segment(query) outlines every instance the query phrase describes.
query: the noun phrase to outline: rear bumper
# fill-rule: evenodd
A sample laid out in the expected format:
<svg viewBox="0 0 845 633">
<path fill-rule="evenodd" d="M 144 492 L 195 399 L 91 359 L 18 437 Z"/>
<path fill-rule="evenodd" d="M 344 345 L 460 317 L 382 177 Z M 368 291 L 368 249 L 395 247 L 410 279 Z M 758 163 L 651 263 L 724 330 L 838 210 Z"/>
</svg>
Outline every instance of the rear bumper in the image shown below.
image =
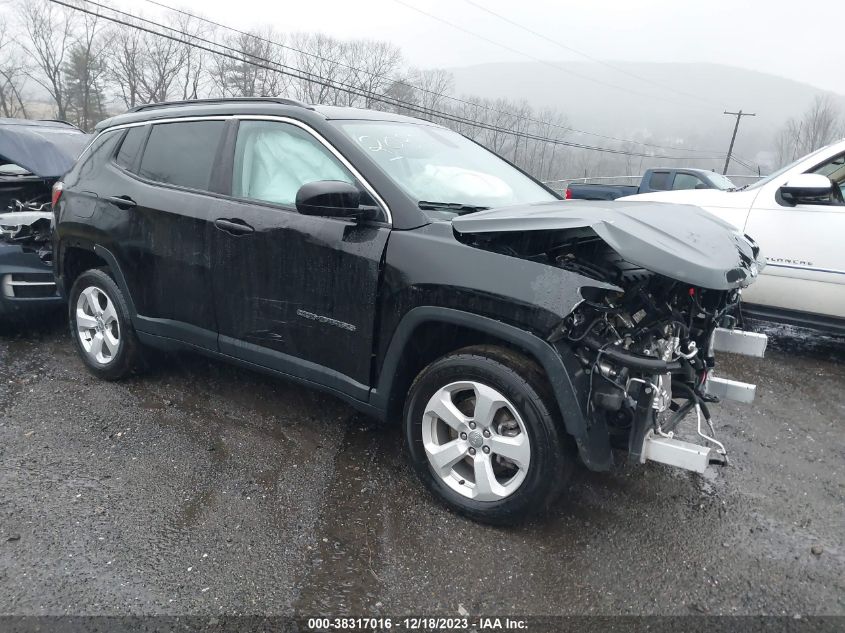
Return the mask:
<svg viewBox="0 0 845 633">
<path fill-rule="evenodd" d="M 51 265 L 44 263 L 36 254 L 16 245 L 0 244 L 0 318 L 24 317 L 28 315 L 44 312 L 60 307 L 64 301 L 58 294 Z"/>
</svg>

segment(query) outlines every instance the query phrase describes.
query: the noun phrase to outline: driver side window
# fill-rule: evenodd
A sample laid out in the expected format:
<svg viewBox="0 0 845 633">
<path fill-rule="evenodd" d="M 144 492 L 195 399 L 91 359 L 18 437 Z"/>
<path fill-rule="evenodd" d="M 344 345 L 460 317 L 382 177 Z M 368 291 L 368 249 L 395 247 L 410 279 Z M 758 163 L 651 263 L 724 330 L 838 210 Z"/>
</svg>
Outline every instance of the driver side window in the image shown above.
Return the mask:
<svg viewBox="0 0 845 633">
<path fill-rule="evenodd" d="M 701 179 L 694 175 L 683 173 L 677 173 L 675 176 L 672 188 L 674 190 L 685 190 L 701 188 L 706 188 L 706 184 Z"/>
<path fill-rule="evenodd" d="M 297 192 L 302 185 L 315 181 L 334 180 L 357 184 L 354 177 L 344 165 L 312 135 L 292 124 L 269 121 L 240 121 L 234 159 L 232 195 L 238 198 L 261 201 L 294 207 Z"/>
<path fill-rule="evenodd" d="M 818 174 L 828 177 L 839 190 L 839 197 L 834 194 L 833 199 L 820 200 L 818 204 L 828 204 L 841 205 L 845 204 L 845 154 L 841 154 L 811 171 L 810 173 Z"/>
</svg>

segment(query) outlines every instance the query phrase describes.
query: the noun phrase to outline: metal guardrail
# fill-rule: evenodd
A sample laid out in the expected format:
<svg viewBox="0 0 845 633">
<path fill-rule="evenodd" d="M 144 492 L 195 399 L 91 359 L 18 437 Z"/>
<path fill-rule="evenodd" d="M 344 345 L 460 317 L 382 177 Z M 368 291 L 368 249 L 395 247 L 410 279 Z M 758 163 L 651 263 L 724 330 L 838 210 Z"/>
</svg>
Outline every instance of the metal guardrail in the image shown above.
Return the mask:
<svg viewBox="0 0 845 633">
<path fill-rule="evenodd" d="M 544 181 L 544 184 L 551 185 L 558 183 L 579 183 L 588 184 L 588 181 L 598 181 L 621 180 L 627 179 L 628 180 L 632 180 L 638 182 L 643 176 L 606 176 L 604 177 L 590 177 L 572 178 Z"/>
<path fill-rule="evenodd" d="M 638 184 L 643 176 L 604 176 L 602 177 L 586 177 L 568 178 L 544 181 L 542 182 L 553 189 L 564 189 L 570 184 L 617 184 L 609 181 L 616 181 L 619 185 L 634 184 Z M 750 184 L 764 177 L 755 175 L 745 174 L 728 174 L 726 177 L 730 179 L 737 185 Z M 619 181 L 628 181 L 626 182 L 618 182 Z"/>
</svg>

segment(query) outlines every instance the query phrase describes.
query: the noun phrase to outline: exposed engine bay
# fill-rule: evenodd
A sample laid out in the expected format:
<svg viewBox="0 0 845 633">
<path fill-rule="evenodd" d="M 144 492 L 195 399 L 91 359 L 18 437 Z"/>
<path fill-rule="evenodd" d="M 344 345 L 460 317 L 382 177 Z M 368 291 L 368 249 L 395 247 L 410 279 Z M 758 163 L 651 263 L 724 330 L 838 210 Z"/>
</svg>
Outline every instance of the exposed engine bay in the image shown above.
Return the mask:
<svg viewBox="0 0 845 633">
<path fill-rule="evenodd" d="M 754 386 L 712 378 L 718 344 L 741 341 L 746 353 L 762 356 L 766 336 L 737 331 L 741 289 L 753 281 L 764 262 L 759 256 L 759 249 L 750 238 L 722 233 L 712 252 L 695 251 L 680 265 L 674 265 L 669 257 L 660 258 L 667 235 L 644 222 L 631 223 L 633 247 L 625 257 L 618 251 L 628 246 L 613 212 L 609 218 L 590 218 L 588 225 L 549 230 L 553 218 L 543 217 L 547 230 L 523 231 L 478 231 L 463 238 L 477 247 L 567 270 L 578 275 L 582 300 L 549 337 L 550 342 L 567 347 L 577 358 L 586 377 L 583 407 L 591 424 L 605 424 L 613 446 L 627 449 L 631 458 L 641 462 L 651 459 L 701 472 L 710 463 L 727 464 L 727 450 L 717 439 L 709 405 L 723 397 L 753 395 Z M 695 417 L 695 436 L 705 447 L 676 439 L 680 424 L 690 413 Z M 598 281 L 595 286 L 583 285 L 584 277 Z M 725 344 L 718 351 L 742 351 Z M 673 242 L 670 246 L 682 254 L 682 247 Z M 712 380 L 718 380 L 719 389 L 710 389 Z M 706 287 L 701 280 L 716 287 Z"/>
<path fill-rule="evenodd" d="M 662 437 L 672 437 L 678 425 L 691 410 L 697 417 L 697 434 L 715 447 L 714 461 L 726 461 L 725 447 L 715 439 L 712 417 L 707 404 L 717 399 L 706 393 L 707 374 L 715 366 L 714 333 L 719 327 L 732 328 L 736 322 L 734 314 L 739 302 L 739 290 L 715 291 L 692 286 L 654 274 L 628 280 L 622 292 L 599 292 L 584 301 L 566 320 L 559 335 L 571 344 L 589 376 L 588 412 L 593 416 L 601 416 L 615 439 L 627 438 L 629 451 L 638 458 L 645 437 L 650 432 Z M 709 434 L 702 429 L 702 417 L 708 428 Z"/>
<path fill-rule="evenodd" d="M 44 195 L 24 201 L 14 198 L 9 202 L 9 207 L 0 214 L 0 241 L 18 245 L 28 252 L 34 252 L 46 264 L 50 264 L 52 260 L 52 246 L 51 242 L 52 228 L 52 214 L 49 190 L 44 200 Z"/>
<path fill-rule="evenodd" d="M 52 186 L 70 168 L 90 137 L 74 126 L 60 121 L 36 121 L 17 119 L 0 119 L 0 242 L 18 246 L 25 253 L 35 254 L 46 266 L 52 262 L 51 234 L 52 230 Z"/>
<path fill-rule="evenodd" d="M 45 264 L 50 264 L 52 260 L 51 234 L 52 230 L 51 185 L 55 179 L 36 176 L 24 168 L 12 163 L 0 164 L 0 242 L 16 244 L 27 252 L 35 253 Z"/>
</svg>

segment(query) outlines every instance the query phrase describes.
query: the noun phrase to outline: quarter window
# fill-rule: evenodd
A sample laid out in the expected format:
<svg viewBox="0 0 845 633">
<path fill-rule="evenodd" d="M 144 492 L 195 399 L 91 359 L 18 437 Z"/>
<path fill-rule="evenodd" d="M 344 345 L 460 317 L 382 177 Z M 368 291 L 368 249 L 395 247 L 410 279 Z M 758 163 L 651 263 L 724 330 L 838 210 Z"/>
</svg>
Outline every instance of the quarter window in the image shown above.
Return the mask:
<svg viewBox="0 0 845 633">
<path fill-rule="evenodd" d="M 193 121 L 189 122 L 164 123 L 153 125 L 139 168 L 139 175 L 154 181 L 200 190 L 209 190 L 212 169 L 225 125 L 225 121 Z"/>
<path fill-rule="evenodd" d="M 288 206 L 294 205 L 297 192 L 301 186 L 310 182 L 325 180 L 336 180 L 356 184 L 354 177 L 342 163 L 314 137 L 298 127 L 287 123 L 264 121 L 240 121 L 235 153 L 232 186 L 232 193 L 235 197 L 268 202 Z"/>
<path fill-rule="evenodd" d="M 135 163 L 136 157 L 140 149 L 147 130 L 146 126 L 137 126 L 129 129 L 124 136 L 119 150 L 115 158 L 115 163 L 127 170 L 131 170 Z"/>
<path fill-rule="evenodd" d="M 92 175 L 102 166 L 106 164 L 113 153 L 120 138 L 120 134 L 115 131 L 107 131 L 98 136 L 88 151 L 87 155 L 79 165 L 72 170 L 65 179 L 66 184 L 71 184 L 72 180 L 72 175 L 75 170 L 78 178 L 86 178 Z"/>
</svg>

